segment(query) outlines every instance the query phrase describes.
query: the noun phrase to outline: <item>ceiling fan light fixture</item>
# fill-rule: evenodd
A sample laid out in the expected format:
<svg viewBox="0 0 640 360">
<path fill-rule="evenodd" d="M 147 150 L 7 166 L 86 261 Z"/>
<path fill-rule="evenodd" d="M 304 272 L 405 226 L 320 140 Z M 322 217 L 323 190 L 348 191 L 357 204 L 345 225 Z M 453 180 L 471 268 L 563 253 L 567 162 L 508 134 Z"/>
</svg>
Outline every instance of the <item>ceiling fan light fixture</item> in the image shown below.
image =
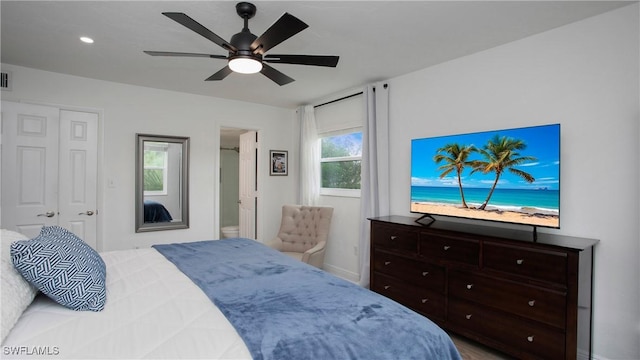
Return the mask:
<svg viewBox="0 0 640 360">
<path fill-rule="evenodd" d="M 263 66 L 261 62 L 253 58 L 247 57 L 236 57 L 231 59 L 230 58 L 228 65 L 231 70 L 237 73 L 248 74 L 252 74 L 257 73 L 261 71 Z"/>
</svg>

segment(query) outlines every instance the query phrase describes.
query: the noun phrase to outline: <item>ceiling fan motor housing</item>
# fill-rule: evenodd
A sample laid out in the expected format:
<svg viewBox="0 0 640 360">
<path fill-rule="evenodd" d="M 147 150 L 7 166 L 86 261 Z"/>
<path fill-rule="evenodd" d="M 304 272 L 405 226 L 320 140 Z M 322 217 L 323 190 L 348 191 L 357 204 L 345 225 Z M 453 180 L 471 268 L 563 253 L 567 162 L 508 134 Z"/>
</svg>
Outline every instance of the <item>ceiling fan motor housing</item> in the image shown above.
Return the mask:
<svg viewBox="0 0 640 360">
<path fill-rule="evenodd" d="M 254 59 L 258 61 L 262 61 L 262 55 L 254 53 L 252 49 L 251 50 L 251 45 L 257 37 L 257 36 L 248 31 L 248 29 L 244 29 L 244 30 L 232 36 L 230 43 L 232 45 L 238 50 L 236 51 L 229 51 L 229 59 L 238 58 L 249 58 Z"/>
</svg>

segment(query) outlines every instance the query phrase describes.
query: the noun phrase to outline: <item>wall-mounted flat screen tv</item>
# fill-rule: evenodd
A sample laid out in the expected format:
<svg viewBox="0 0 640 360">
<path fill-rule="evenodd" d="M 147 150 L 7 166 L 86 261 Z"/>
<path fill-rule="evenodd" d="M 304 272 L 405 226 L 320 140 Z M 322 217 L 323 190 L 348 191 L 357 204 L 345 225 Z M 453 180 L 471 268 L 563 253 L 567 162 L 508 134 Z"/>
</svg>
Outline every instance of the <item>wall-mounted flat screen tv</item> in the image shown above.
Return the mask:
<svg viewBox="0 0 640 360">
<path fill-rule="evenodd" d="M 552 228 L 560 228 L 560 124 L 547 125 L 415 139 L 411 142 L 411 193 L 410 212 L 415 213 L 494 221 Z"/>
</svg>

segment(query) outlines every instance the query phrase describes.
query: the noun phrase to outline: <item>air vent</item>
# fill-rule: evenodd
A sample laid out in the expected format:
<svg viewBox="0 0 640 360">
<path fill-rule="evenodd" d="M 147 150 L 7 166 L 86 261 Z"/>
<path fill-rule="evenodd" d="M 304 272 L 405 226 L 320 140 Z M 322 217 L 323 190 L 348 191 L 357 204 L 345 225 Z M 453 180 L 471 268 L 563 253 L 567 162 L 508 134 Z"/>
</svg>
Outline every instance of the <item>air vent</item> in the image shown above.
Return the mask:
<svg viewBox="0 0 640 360">
<path fill-rule="evenodd" d="M 11 72 L 2 71 L 1 73 L 0 71 L 0 87 L 2 90 L 11 91 L 12 85 L 12 79 Z"/>
</svg>

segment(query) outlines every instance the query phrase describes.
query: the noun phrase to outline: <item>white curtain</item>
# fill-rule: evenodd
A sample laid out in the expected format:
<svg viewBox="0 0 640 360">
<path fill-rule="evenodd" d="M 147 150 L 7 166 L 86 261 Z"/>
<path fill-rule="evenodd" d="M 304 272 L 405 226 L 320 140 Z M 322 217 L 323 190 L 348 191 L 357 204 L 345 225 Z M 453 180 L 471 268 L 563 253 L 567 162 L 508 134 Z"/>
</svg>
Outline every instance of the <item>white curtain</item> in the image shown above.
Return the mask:
<svg viewBox="0 0 640 360">
<path fill-rule="evenodd" d="M 318 205 L 319 200 L 320 178 L 320 159 L 318 139 L 314 108 L 313 106 L 309 105 L 298 108 L 298 114 L 300 125 L 300 175 L 300 189 L 299 200 L 301 205 Z"/>
<path fill-rule="evenodd" d="M 377 83 L 372 85 L 368 85 L 363 91 L 365 98 L 365 122 L 363 132 L 361 199 L 361 217 L 359 247 L 359 267 L 360 279 L 359 284 L 364 287 L 368 287 L 370 280 L 370 223 L 367 218 L 388 215 L 390 214 L 389 183 L 389 89 L 386 83 Z"/>
</svg>

